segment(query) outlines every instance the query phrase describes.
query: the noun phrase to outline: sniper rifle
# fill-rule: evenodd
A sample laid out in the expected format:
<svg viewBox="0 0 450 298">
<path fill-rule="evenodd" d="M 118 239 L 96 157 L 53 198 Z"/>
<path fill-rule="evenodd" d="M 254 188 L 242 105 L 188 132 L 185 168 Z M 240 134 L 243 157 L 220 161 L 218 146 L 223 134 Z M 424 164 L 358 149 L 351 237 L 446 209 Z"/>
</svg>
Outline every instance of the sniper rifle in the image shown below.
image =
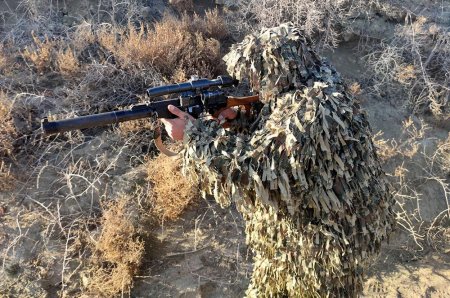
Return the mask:
<svg viewBox="0 0 450 298">
<path fill-rule="evenodd" d="M 150 88 L 147 90 L 147 94 L 150 98 L 154 98 L 170 94 L 181 93 L 177 97 L 170 99 L 155 101 L 134 105 L 129 109 L 108 112 L 62 120 L 50 121 L 46 117 L 41 121 L 42 127 L 45 134 L 54 134 L 74 130 L 90 128 L 156 116 L 158 118 L 177 118 L 167 110 L 168 105 L 173 105 L 197 118 L 201 113 L 206 112 L 212 115 L 217 115 L 224 109 L 236 106 L 245 106 L 249 112 L 251 104 L 257 102 L 259 99 L 258 95 L 245 97 L 235 97 L 227 96 L 221 88 L 224 87 L 236 86 L 238 81 L 228 76 L 218 76 L 216 80 L 202 79 L 194 77 L 187 82 Z"/>
</svg>

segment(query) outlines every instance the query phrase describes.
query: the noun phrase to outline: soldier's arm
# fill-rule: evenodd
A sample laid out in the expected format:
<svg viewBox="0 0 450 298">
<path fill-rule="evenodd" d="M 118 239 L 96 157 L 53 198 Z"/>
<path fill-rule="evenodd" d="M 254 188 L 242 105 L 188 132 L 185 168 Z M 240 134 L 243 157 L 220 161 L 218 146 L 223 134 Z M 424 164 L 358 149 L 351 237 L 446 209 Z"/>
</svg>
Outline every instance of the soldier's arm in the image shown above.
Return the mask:
<svg viewBox="0 0 450 298">
<path fill-rule="evenodd" d="M 199 119 L 187 123 L 184 136 L 183 167 L 187 174 L 198 177 L 203 196 L 209 195 L 213 195 L 218 203 L 224 206 L 228 206 L 232 201 L 234 196 L 239 196 L 239 188 L 235 185 L 241 185 L 246 180 L 241 177 L 247 171 L 240 166 L 239 157 L 246 151 L 245 147 L 248 142 L 245 139 L 245 135 L 240 134 L 233 130 L 226 129 L 220 125 L 218 121 L 214 119 L 209 120 L 203 119 Z"/>
</svg>

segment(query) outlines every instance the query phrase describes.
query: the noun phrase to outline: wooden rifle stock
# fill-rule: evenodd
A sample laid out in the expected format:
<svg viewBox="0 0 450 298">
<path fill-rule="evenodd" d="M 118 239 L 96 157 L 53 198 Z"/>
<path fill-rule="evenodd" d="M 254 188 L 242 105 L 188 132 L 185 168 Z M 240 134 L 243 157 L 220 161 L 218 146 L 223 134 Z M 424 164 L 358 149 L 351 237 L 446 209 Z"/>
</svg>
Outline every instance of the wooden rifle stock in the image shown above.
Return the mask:
<svg viewBox="0 0 450 298">
<path fill-rule="evenodd" d="M 236 106 L 250 106 L 251 104 L 256 102 L 259 101 L 259 95 L 252 95 L 254 96 L 240 97 L 233 97 L 229 96 L 227 99 L 227 108 L 233 107 Z"/>
<path fill-rule="evenodd" d="M 225 108 L 220 109 L 214 113 L 213 117 L 218 118 L 218 117 L 222 111 L 229 108 L 238 106 L 239 107 L 243 108 L 246 112 L 247 115 L 249 115 L 251 108 L 251 104 L 259 101 L 259 95 L 252 95 L 254 96 L 238 97 L 233 97 L 231 96 L 227 97 L 227 103 Z M 230 127 L 230 123 L 226 122 L 225 123 L 221 125 L 225 128 L 226 128 Z"/>
</svg>

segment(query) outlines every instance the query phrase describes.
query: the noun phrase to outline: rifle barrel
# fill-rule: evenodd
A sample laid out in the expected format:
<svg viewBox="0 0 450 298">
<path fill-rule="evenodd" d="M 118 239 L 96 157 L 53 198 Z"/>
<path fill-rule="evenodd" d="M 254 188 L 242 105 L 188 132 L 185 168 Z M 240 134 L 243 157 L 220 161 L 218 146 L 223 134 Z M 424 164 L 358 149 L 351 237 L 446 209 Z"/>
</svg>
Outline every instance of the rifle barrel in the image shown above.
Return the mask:
<svg viewBox="0 0 450 298">
<path fill-rule="evenodd" d="M 154 110 L 148 107 L 147 109 L 142 108 L 134 110 L 133 109 L 129 110 L 114 111 L 92 115 L 82 116 L 70 119 L 59 120 L 55 121 L 49 121 L 46 118 L 42 120 L 42 128 L 46 134 L 52 134 L 74 130 L 79 129 L 91 128 L 101 126 L 118 123 L 126 121 L 150 117 Z"/>
</svg>

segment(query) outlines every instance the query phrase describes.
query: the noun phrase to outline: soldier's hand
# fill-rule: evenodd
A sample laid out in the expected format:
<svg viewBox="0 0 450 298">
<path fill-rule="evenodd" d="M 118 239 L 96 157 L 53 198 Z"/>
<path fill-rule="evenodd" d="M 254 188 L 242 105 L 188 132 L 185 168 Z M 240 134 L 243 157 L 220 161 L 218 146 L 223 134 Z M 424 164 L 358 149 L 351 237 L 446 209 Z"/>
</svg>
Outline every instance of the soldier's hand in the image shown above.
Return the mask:
<svg viewBox="0 0 450 298">
<path fill-rule="evenodd" d="M 179 118 L 170 119 L 160 118 L 161 122 L 163 123 L 168 134 L 173 140 L 183 140 L 184 135 L 185 127 L 188 121 L 192 121 L 196 119 L 189 114 L 183 111 L 172 105 L 168 105 L 168 110 Z"/>
<path fill-rule="evenodd" d="M 237 110 L 233 107 L 222 110 L 221 112 L 220 112 L 217 118 L 219 122 L 219 123 L 223 123 L 224 120 L 232 120 L 236 118 L 238 114 Z"/>
<path fill-rule="evenodd" d="M 163 123 L 168 134 L 173 140 L 183 140 L 184 135 L 185 127 L 188 121 L 192 121 L 196 119 L 189 114 L 183 111 L 172 105 L 168 105 L 168 110 L 175 115 L 179 117 L 172 119 L 160 118 L 161 122 Z M 221 124 L 227 120 L 234 120 L 237 116 L 237 111 L 233 108 L 227 108 L 220 112 L 217 119 Z"/>
</svg>

